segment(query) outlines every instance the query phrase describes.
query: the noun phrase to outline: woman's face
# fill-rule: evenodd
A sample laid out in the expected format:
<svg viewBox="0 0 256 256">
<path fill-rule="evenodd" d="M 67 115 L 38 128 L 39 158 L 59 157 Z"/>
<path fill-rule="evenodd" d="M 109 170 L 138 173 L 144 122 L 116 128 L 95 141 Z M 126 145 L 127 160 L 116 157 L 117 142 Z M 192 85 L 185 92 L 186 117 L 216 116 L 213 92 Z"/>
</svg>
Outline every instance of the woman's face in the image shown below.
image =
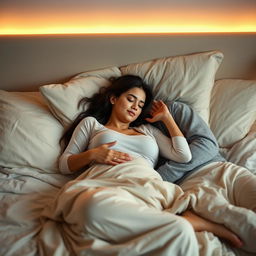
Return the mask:
<svg viewBox="0 0 256 256">
<path fill-rule="evenodd" d="M 126 123 L 130 123 L 136 120 L 141 113 L 143 107 L 145 103 L 146 95 L 143 89 L 135 87 L 125 92 L 118 97 L 113 97 L 111 98 L 111 102 L 113 105 L 112 112 L 112 116 L 114 116 L 122 122 Z"/>
</svg>

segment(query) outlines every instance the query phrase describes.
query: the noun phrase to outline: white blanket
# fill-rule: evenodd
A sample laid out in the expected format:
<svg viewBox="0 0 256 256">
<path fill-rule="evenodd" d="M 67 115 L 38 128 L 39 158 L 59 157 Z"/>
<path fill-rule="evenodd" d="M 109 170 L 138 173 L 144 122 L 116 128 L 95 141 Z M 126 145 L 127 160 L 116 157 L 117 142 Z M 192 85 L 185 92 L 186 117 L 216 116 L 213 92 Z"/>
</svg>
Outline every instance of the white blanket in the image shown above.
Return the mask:
<svg viewBox="0 0 256 256">
<path fill-rule="evenodd" d="M 207 165 L 191 175 L 180 184 L 181 187 L 185 193 L 189 193 L 191 199 L 190 204 L 193 210 L 201 216 L 213 221 L 224 225 L 238 235 L 244 243 L 243 250 L 233 250 L 238 255 L 255 255 L 256 249 L 255 238 L 256 240 L 256 215 L 255 211 L 256 207 L 256 195 L 255 176 L 245 168 L 236 165 L 230 162 L 216 162 Z M 223 255 L 220 248 L 216 247 L 215 250 L 214 255 Z M 212 247 L 208 253 L 204 253 L 201 255 L 212 255 L 210 252 Z M 250 254 L 249 252 L 255 252 Z"/>
<path fill-rule="evenodd" d="M 132 238 L 118 243 L 101 238 L 84 232 L 84 213 L 80 210 L 86 208 L 78 202 L 86 202 L 86 194 L 97 191 L 95 195 L 106 199 L 102 201 L 113 203 L 111 195 L 115 195 L 113 207 L 121 205 L 123 199 L 140 206 L 143 211 L 144 207 L 176 213 L 182 212 L 188 207 L 193 207 L 196 211 L 208 214 L 211 208 L 203 209 L 206 205 L 210 206 L 212 202 L 205 197 L 204 204 L 198 204 L 196 199 L 199 195 L 189 182 L 183 184 L 185 193 L 177 186 L 167 182 L 163 182 L 158 174 L 138 158 L 135 166 L 130 163 L 111 167 L 103 165 L 94 166 L 76 178 L 55 174 L 43 174 L 31 169 L 1 169 L 0 180 L 1 191 L 0 196 L 1 202 L 0 219 L 1 223 L 0 230 L 0 255 L 10 256 L 17 255 L 71 255 L 75 254 L 80 255 L 141 255 L 151 246 L 148 232 L 137 239 Z M 251 255 L 240 250 L 235 250 L 209 232 L 198 232 L 196 235 L 199 243 L 200 255 L 204 256 L 229 255 Z M 163 232 L 158 234 L 157 242 L 164 241 L 168 235 Z M 127 250 L 131 252 L 135 248 L 137 254 L 122 254 Z M 239 227 L 244 231 L 243 222 L 239 222 Z M 197 178 L 205 174 L 202 170 L 198 174 Z M 100 212 L 99 215 L 107 216 L 107 212 Z M 119 239 L 119 234 L 117 233 L 112 239 Z M 214 218 L 214 214 L 209 214 L 209 218 Z M 103 227 L 99 225 L 99 230 L 104 231 Z M 132 221 L 132 218 L 128 218 L 124 221 Z M 143 226 L 143 213 L 141 218 Z M 118 201 L 118 195 L 122 200 Z M 145 255 L 154 255 L 149 253 Z M 203 169 L 207 171 L 207 167 Z"/>
<path fill-rule="evenodd" d="M 152 216 L 150 227 L 143 230 L 143 226 L 149 226 L 146 222 L 146 215 L 150 214 L 154 215 L 165 210 L 171 212 L 176 213 L 184 211 L 188 206 L 189 198 L 183 197 L 184 193 L 178 186 L 167 182 L 163 182 L 159 174 L 142 158 L 138 158 L 130 162 L 114 166 L 104 165 L 96 165 L 90 168 L 75 180 L 67 183 L 59 193 L 55 200 L 45 210 L 43 214 L 51 220 L 58 221 L 65 224 L 61 224 L 65 232 L 63 238 L 71 251 L 75 252 L 76 255 L 115 255 L 141 255 L 149 252 L 149 246 L 144 246 L 145 242 L 149 243 L 151 237 L 155 239 L 157 236 L 158 242 L 165 243 L 166 237 L 162 235 L 161 223 L 155 223 Z M 40 239 L 43 241 L 47 240 L 48 232 L 55 233 L 56 225 L 50 224 L 53 230 L 44 229 Z M 55 251 L 46 249 L 53 246 L 46 246 L 42 244 L 43 250 L 49 255 L 54 255 Z M 93 200 L 98 200 L 98 204 L 93 204 Z M 104 216 L 105 223 L 100 222 Z M 132 229 L 126 233 L 125 229 Z M 110 221 L 110 225 L 104 224 Z M 98 226 L 95 227 L 94 220 Z M 162 217 L 166 218 L 164 213 Z M 139 227 L 141 222 L 142 228 Z M 154 248 L 152 244 L 150 248 Z"/>
</svg>

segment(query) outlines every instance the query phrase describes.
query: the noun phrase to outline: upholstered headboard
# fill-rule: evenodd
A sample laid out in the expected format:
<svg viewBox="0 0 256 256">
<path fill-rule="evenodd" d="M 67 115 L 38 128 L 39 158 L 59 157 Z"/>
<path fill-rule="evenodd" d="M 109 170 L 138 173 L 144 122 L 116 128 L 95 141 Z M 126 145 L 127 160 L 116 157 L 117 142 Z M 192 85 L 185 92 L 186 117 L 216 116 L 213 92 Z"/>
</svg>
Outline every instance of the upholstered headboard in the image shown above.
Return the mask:
<svg viewBox="0 0 256 256">
<path fill-rule="evenodd" d="M 214 50 L 220 50 L 224 55 L 224 59 L 217 73 L 216 78 L 229 78 L 256 79 L 256 33 L 247 33 L 243 34 L 235 33 L 229 34 L 161 34 L 129 35 L 61 35 L 15 36 L 0 36 L 0 89 L 11 91 L 36 91 L 39 86 L 50 83 L 63 82 L 67 80 L 78 73 L 90 70 L 113 66 L 120 66 L 141 61 L 144 61 L 156 58 Z"/>
</svg>

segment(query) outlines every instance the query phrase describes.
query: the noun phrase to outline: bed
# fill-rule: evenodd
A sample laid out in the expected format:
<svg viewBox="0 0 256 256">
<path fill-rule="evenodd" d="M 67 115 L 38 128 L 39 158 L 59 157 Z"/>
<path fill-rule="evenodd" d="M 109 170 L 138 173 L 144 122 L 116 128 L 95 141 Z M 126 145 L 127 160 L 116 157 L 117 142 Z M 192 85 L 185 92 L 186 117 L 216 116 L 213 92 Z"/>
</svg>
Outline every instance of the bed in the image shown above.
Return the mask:
<svg viewBox="0 0 256 256">
<path fill-rule="evenodd" d="M 23 91 L 16 88 L 10 91 L 3 87 L 0 91 L 0 221 L 0 255 L 6 256 L 21 255 L 33 256 L 39 255 L 135 255 L 128 252 L 124 254 L 119 251 L 111 254 L 107 249 L 98 254 L 87 250 L 91 246 L 82 239 L 77 241 L 74 234 L 68 234 L 67 226 L 60 221 L 55 222 L 43 218 L 42 213 L 53 200 L 55 196 L 65 184 L 78 177 L 78 174 L 70 175 L 64 175 L 59 172 L 58 165 L 58 159 L 63 149 L 59 143 L 59 139 L 75 117 L 78 112 L 77 103 L 82 96 L 90 96 L 102 87 L 108 85 L 110 77 L 125 74 L 136 74 L 144 78 L 152 87 L 153 92 L 156 98 L 164 100 L 180 100 L 192 107 L 211 128 L 219 144 L 221 153 L 228 161 L 244 167 L 256 175 L 256 80 L 241 78 L 216 78 L 216 72 L 221 69 L 221 64 L 225 55 L 222 51 L 213 49 L 209 51 L 193 52 L 186 54 L 167 56 L 140 61 L 123 63 L 119 65 L 103 66 L 77 73 L 63 82 L 43 84 L 33 91 Z M 197 236 L 200 249 L 200 255 L 204 256 L 229 255 L 254 255 L 244 251 L 232 248 L 209 232 L 198 232 Z M 142 255 L 159 255 L 148 252 Z M 137 255 L 143 254 L 139 250 Z"/>
</svg>

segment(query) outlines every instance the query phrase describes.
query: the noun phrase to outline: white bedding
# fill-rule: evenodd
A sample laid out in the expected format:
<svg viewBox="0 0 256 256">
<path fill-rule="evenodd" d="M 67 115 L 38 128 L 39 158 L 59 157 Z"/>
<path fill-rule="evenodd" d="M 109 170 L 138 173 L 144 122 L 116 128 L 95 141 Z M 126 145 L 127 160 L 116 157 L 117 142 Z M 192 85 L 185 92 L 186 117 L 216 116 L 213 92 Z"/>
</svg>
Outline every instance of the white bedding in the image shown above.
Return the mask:
<svg viewBox="0 0 256 256">
<path fill-rule="evenodd" d="M 0 200 L 1 204 L 0 213 L 0 245 L 0 256 L 17 255 L 38 255 L 38 249 L 37 242 L 38 234 L 41 229 L 41 224 L 40 220 L 41 212 L 47 204 L 47 203 L 67 181 L 68 178 L 59 174 L 47 174 L 39 173 L 36 169 L 25 167 L 27 168 L 15 168 L 11 169 L 7 168 L 0 168 Z"/>
<path fill-rule="evenodd" d="M 183 185 L 185 196 L 180 188 L 170 183 L 162 182 L 158 174 L 150 168 L 145 168 L 144 161 L 137 164 L 137 171 L 133 165 L 110 167 L 102 166 L 92 167 L 90 171 L 84 173 L 76 179 L 58 174 L 42 174 L 31 168 L 22 169 L 23 175 L 20 175 L 21 169 L 6 169 L 2 168 L 0 174 L 1 204 L 5 209 L 1 208 L 1 221 L 0 232 L 1 242 L 0 255 L 38 255 L 40 250 L 41 255 L 73 255 L 74 251 L 76 255 L 141 255 L 154 255 L 147 251 L 151 247 L 147 246 L 151 235 L 154 242 L 157 234 L 157 243 L 166 237 L 164 234 L 154 232 L 141 235 L 141 239 L 129 239 L 122 243 L 112 243 L 87 235 L 81 230 L 81 226 L 75 226 L 68 222 L 75 220 L 82 225 L 85 220 L 81 217 L 81 207 L 77 203 L 77 199 L 85 197 L 86 191 L 92 191 L 103 186 L 126 191 L 128 201 L 130 194 L 136 195 L 138 201 L 142 200 L 147 205 L 159 208 L 163 206 L 171 212 L 177 213 L 185 209 L 189 203 L 199 212 L 207 206 L 211 209 L 211 201 L 204 199 L 204 204 L 197 206 L 193 187 L 189 189 L 190 183 Z M 225 242 L 221 241 L 210 232 L 196 232 L 200 248 L 200 256 L 217 255 L 253 255 L 232 248 Z M 203 176 L 207 168 L 197 173 L 197 177 Z M 167 255 L 163 249 L 155 255 Z M 236 219 L 242 231 L 243 223 Z M 121 193 L 122 199 L 126 193 Z M 116 237 L 119 237 L 117 232 Z"/>
<path fill-rule="evenodd" d="M 90 180 L 74 179 L 79 175 L 66 176 L 59 173 L 58 166 L 58 158 L 62 149 L 59 144 L 59 140 L 65 128 L 74 118 L 77 113 L 77 102 L 80 97 L 89 96 L 97 89 L 106 84 L 108 76 L 124 74 L 129 71 L 140 75 L 152 85 L 156 95 L 171 100 L 177 99 L 187 102 L 200 114 L 213 130 L 216 137 L 221 147 L 221 152 L 229 161 L 245 167 L 256 175 L 256 126 L 251 123 L 256 120 L 256 81 L 236 80 L 219 80 L 214 86 L 214 76 L 223 56 L 220 52 L 213 52 L 184 56 L 171 57 L 142 63 L 131 64 L 121 68 L 115 67 L 82 73 L 65 84 L 46 85 L 41 88 L 41 92 L 14 92 L 0 91 L 0 245 L 0 256 L 45 256 L 51 255 L 62 256 L 74 255 L 74 251 L 81 252 L 81 255 L 119 255 L 124 256 L 131 255 L 135 256 L 139 254 L 131 254 L 133 249 L 143 253 L 150 248 L 149 238 L 148 234 L 144 234 L 144 239 L 138 240 L 135 247 L 134 241 L 130 240 L 125 244 L 114 246 L 105 241 L 86 236 L 81 236 L 81 232 L 71 232 L 71 226 L 65 222 L 56 208 L 58 204 L 66 214 L 72 213 L 69 217 L 76 217 L 76 207 L 69 212 L 68 196 L 56 204 L 54 200 L 59 192 L 61 196 L 68 188 L 73 189 L 73 197 L 69 203 L 73 203 L 77 195 L 85 190 L 84 186 L 98 186 L 106 183 L 112 186 L 110 177 L 117 175 L 116 170 L 120 175 L 119 180 L 125 179 L 123 186 L 127 188 L 131 184 L 127 180 L 127 174 L 123 168 L 110 168 L 108 172 L 94 171 L 80 175 L 90 176 Z M 196 204 L 198 195 L 189 182 L 181 186 L 189 196 L 178 204 L 176 199 L 183 192 L 175 186 L 158 180 L 159 176 L 151 170 L 150 172 L 157 180 L 148 181 L 148 174 L 141 179 L 148 186 L 133 186 L 133 192 L 140 196 L 149 205 L 149 194 L 160 197 L 163 202 L 176 202 L 170 209 L 175 212 L 189 204 L 197 211 L 209 218 L 217 217 L 208 213 L 212 202 L 204 198 L 204 204 L 200 205 Z M 235 250 L 212 234 L 208 232 L 197 232 L 196 236 L 198 240 L 201 256 L 216 256 L 251 255 L 241 250 Z M 108 245 L 108 250 L 101 250 L 103 254 L 82 253 L 83 248 L 103 248 Z M 194 177 L 200 180 L 200 175 L 207 171 L 207 165 Z M 152 188 L 146 193 L 140 193 L 146 188 Z M 225 137 L 221 131 L 226 127 Z M 241 230 L 246 229 L 241 221 Z M 166 239 L 164 234 L 157 239 Z M 132 169 L 129 175 L 136 175 Z M 142 168 L 141 175 L 147 169 Z M 236 90 L 232 90 L 232 86 L 236 86 Z M 47 216 L 58 221 L 45 218 Z M 117 253 L 125 249 L 125 253 Z M 145 255 L 154 255 L 149 252 Z M 63 189 L 64 184 L 68 185 Z M 235 221 L 230 219 L 231 223 Z"/>
</svg>

